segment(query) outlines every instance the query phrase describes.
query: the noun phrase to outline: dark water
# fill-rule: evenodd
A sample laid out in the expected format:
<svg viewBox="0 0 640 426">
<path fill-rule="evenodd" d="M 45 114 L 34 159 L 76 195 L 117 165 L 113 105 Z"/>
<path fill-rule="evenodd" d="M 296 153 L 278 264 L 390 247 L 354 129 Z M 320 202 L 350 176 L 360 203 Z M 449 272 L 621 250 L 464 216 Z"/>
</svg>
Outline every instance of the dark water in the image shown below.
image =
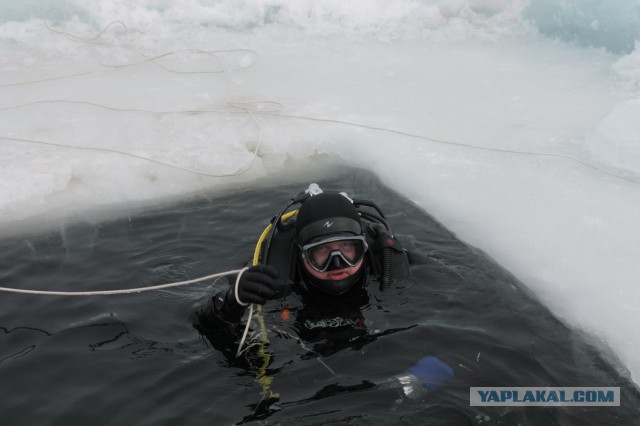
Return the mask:
<svg viewBox="0 0 640 426">
<path fill-rule="evenodd" d="M 0 293 L 0 418 L 4 425 L 58 425 L 81 424 L 113 425 L 206 424 L 220 425 L 241 423 L 313 425 L 339 424 L 530 425 L 636 424 L 640 414 L 640 394 L 626 374 L 622 375 L 587 340 L 558 321 L 509 274 L 477 250 L 466 245 L 422 211 L 383 186 L 367 172 L 346 169 L 318 182 L 326 189 L 343 190 L 355 196 L 375 200 L 384 209 L 404 246 L 428 260 L 412 268 L 412 278 L 384 292 L 371 287 L 370 303 L 362 310 L 375 338 L 358 341 L 319 360 L 305 344 L 285 336 L 296 332 L 284 323 L 266 324 L 270 331 L 268 376 L 271 390 L 280 397 L 266 404 L 254 372 L 226 359 L 194 327 L 194 312 L 212 291 L 212 283 L 132 295 L 97 297 L 52 297 Z M 124 289 L 187 279 L 237 268 L 249 259 L 259 233 L 286 200 L 315 179 L 312 175 L 308 181 L 204 199 L 108 223 L 71 223 L 52 233 L 0 241 L 0 286 L 65 291 Z M 452 383 L 415 400 L 403 399 L 399 390 L 375 385 L 403 372 L 423 356 L 432 354 L 466 359 L 477 364 L 477 377 L 484 386 L 621 386 L 622 407 L 469 407 L 469 386 Z"/>
</svg>

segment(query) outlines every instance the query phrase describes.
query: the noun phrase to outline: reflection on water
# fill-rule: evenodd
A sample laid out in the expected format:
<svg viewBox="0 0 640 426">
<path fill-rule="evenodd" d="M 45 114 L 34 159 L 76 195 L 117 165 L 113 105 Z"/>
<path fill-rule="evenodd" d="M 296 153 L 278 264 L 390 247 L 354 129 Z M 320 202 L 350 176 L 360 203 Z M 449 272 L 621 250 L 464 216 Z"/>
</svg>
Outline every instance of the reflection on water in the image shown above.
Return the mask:
<svg viewBox="0 0 640 426">
<path fill-rule="evenodd" d="M 269 335 L 267 366 L 229 358 L 214 348 L 216 341 L 201 335 L 194 326 L 194 312 L 210 293 L 215 282 L 134 295 L 84 298 L 42 297 L 3 293 L 0 303 L 0 379 L 3 401 L 0 414 L 18 424 L 239 424 L 523 424 L 632 424 L 640 413 L 640 395 L 634 386 L 586 340 L 550 315 L 517 280 L 477 250 L 467 246 L 419 209 L 384 187 L 368 173 L 351 169 L 334 171 L 334 177 L 320 182 L 326 189 L 337 189 L 377 201 L 389 217 L 400 240 L 416 255 L 411 278 L 384 292 L 372 285 L 358 312 L 364 321 L 361 333 L 327 340 L 299 339 L 295 322 L 284 319 L 279 301 L 265 307 L 264 316 Z M 285 183 L 273 188 L 224 195 L 218 200 L 201 200 L 106 223 L 70 223 L 49 234 L 18 237 L 0 242 L 0 278 L 3 286 L 68 291 L 116 289 L 153 285 L 234 269 L 248 261 L 259 233 L 288 197 L 302 190 L 309 182 Z M 621 386 L 623 407 L 469 407 L 469 384 L 488 386 Z M 427 355 L 457 362 L 469 372 L 415 399 L 406 398 L 398 387 L 392 386 L 393 378 Z M 255 374 L 261 367 L 274 395 L 263 395 Z"/>
</svg>

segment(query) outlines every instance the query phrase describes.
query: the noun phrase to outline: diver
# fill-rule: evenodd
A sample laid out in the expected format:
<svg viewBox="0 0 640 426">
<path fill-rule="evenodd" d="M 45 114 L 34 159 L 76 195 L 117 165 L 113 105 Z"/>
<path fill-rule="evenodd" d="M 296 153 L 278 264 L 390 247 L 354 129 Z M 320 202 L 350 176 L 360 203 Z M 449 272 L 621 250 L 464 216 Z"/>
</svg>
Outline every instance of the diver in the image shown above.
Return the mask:
<svg viewBox="0 0 640 426">
<path fill-rule="evenodd" d="M 297 334 L 296 338 L 312 346 L 311 352 L 320 357 L 325 357 L 344 348 L 360 348 L 381 336 L 408 329 L 390 329 L 373 333 L 362 313 L 363 307 L 368 306 L 370 289 L 376 280 L 381 291 L 388 291 L 392 283 L 408 278 L 410 271 L 408 251 L 404 250 L 379 207 L 370 201 L 349 198 L 346 193 L 324 192 L 314 183 L 307 190 L 290 200 L 265 230 L 256 247 L 252 266 L 239 275 L 233 284 L 213 295 L 199 312 L 197 328 L 208 337 L 213 346 L 220 350 L 232 361 L 241 351 L 235 352 L 241 333 L 241 323 L 247 307 L 252 304 L 263 305 L 272 300 L 269 311 L 262 310 L 264 321 L 270 324 L 281 325 L 288 321 Z M 434 371 L 444 379 L 454 374 L 452 370 L 436 357 L 420 365 L 419 371 L 433 378 Z M 296 204 L 301 204 L 298 210 L 293 209 Z"/>
<path fill-rule="evenodd" d="M 264 305 L 269 300 L 282 298 L 292 292 L 298 294 L 304 306 L 296 310 L 302 330 L 315 334 L 312 330 L 324 328 L 356 327 L 361 318 L 355 319 L 352 314 L 346 317 L 338 315 L 322 318 L 317 315 L 326 305 L 359 308 L 368 302 L 367 286 L 369 276 L 378 277 L 381 286 L 387 288 L 392 281 L 405 279 L 409 274 L 409 262 L 407 253 L 393 234 L 389 225 L 381 211 L 375 204 L 362 200 L 352 200 L 344 193 L 324 192 L 313 183 L 308 190 L 294 198 L 272 222 L 269 237 L 262 242 L 263 247 L 259 247 L 260 255 L 249 269 L 242 273 L 236 284 L 214 295 L 211 301 L 200 313 L 200 325 L 214 326 L 239 324 L 248 304 Z M 299 210 L 284 214 L 285 210 L 298 202 L 302 203 Z M 375 213 L 365 212 L 362 206 L 370 206 Z"/>
</svg>

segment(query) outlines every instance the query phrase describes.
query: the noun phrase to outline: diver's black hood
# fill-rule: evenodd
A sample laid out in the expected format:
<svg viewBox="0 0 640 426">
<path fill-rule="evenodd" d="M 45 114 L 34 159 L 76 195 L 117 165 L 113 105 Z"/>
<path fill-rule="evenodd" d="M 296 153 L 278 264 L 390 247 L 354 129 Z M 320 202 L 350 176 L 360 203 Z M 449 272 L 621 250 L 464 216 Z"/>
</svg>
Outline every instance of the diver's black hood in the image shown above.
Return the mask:
<svg viewBox="0 0 640 426">
<path fill-rule="evenodd" d="M 339 193 L 331 193 L 327 192 L 313 196 L 305 201 L 300 208 L 296 218 L 296 241 L 299 247 L 315 239 L 334 234 L 339 234 L 362 235 L 362 229 L 360 217 L 357 209 L 347 197 Z"/>
</svg>

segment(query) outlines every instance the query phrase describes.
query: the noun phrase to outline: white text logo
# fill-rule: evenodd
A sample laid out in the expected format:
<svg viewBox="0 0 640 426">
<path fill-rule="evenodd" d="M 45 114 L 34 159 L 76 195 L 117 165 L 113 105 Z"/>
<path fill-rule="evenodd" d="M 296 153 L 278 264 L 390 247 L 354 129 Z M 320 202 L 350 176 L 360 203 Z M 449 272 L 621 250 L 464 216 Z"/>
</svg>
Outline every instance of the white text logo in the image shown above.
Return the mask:
<svg viewBox="0 0 640 426">
<path fill-rule="evenodd" d="M 620 387 L 614 387 L 490 387 L 470 387 L 470 406 L 477 406 L 620 406 Z"/>
</svg>

